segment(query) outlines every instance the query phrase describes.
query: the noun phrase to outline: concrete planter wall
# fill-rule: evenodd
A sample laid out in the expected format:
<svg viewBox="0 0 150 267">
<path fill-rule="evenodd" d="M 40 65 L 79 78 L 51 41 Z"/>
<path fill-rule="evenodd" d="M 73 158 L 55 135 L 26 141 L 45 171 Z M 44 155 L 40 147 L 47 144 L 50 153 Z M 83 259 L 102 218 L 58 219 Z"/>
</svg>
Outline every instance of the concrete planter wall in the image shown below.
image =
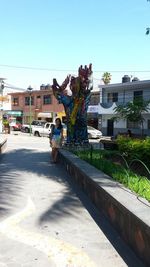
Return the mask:
<svg viewBox="0 0 150 267">
<path fill-rule="evenodd" d="M 138 200 L 136 195 L 129 190 L 125 188 L 120 184 L 112 179 L 108 176 L 82 160 L 81 160 L 76 156 L 69 152 L 64 150 L 60 150 L 59 157 L 61 162 L 70 175 L 72 179 L 76 181 L 81 189 L 85 192 L 94 204 L 98 209 L 102 210 L 105 215 L 111 222 L 121 236 L 126 242 L 134 251 L 139 258 L 144 262 L 145 266 L 150 266 L 150 259 L 149 255 L 150 251 L 150 203 L 143 199 L 140 201 Z"/>
<path fill-rule="evenodd" d="M 0 140 L 0 154 L 2 154 L 6 148 L 7 144 L 7 139 L 3 139 L 5 140 Z"/>
</svg>

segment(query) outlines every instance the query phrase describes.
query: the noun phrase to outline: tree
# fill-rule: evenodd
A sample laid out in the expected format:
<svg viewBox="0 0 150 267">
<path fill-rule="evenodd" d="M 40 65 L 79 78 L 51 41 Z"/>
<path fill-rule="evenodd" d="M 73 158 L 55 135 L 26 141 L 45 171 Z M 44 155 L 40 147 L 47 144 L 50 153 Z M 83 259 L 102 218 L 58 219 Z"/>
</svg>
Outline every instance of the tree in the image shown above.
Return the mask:
<svg viewBox="0 0 150 267">
<path fill-rule="evenodd" d="M 102 79 L 104 83 L 105 84 L 109 84 L 111 80 L 111 74 L 108 72 L 104 72 L 103 77 L 102 75 Z"/>
<path fill-rule="evenodd" d="M 124 119 L 131 121 L 129 122 L 138 122 L 141 126 L 142 132 L 142 136 L 144 132 L 144 127 L 143 122 L 144 124 L 144 118 L 143 113 L 147 112 L 150 110 L 149 103 L 150 105 L 150 100 L 146 101 L 142 99 L 138 99 L 136 98 L 131 102 L 126 103 L 128 104 L 122 105 L 118 105 L 118 106 L 114 108 L 115 114 L 116 112 L 116 117 L 112 118 L 115 120 Z"/>
</svg>

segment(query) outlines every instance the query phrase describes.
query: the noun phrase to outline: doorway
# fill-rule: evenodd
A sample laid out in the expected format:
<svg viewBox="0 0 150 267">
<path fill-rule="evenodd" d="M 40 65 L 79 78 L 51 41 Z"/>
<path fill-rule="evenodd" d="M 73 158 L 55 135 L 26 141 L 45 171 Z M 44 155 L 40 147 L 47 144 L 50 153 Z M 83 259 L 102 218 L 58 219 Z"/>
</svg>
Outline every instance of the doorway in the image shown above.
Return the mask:
<svg viewBox="0 0 150 267">
<path fill-rule="evenodd" d="M 110 119 L 108 119 L 107 122 L 107 136 L 113 136 L 114 134 L 114 121 Z"/>
</svg>

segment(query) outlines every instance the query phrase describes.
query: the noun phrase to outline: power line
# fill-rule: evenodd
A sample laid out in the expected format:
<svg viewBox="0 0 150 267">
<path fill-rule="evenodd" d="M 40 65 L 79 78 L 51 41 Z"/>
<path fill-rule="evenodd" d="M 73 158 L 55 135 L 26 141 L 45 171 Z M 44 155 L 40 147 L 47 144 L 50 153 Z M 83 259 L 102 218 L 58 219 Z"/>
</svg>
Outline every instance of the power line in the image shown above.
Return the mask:
<svg viewBox="0 0 150 267">
<path fill-rule="evenodd" d="M 0 67 L 13 68 L 19 69 L 23 69 L 42 71 L 51 71 L 56 72 L 54 71 L 59 72 L 75 72 L 78 70 L 68 69 L 57 69 L 49 68 L 43 67 L 45 68 L 37 67 L 26 66 L 12 65 L 0 64 Z M 139 73 L 143 73 L 145 72 L 150 73 L 150 70 L 109 70 L 108 68 L 107 72 L 116 73 L 132 73 L 134 72 Z M 102 70 L 92 70 L 95 72 L 106 72 L 106 68 L 105 70 L 100 69 Z"/>
<path fill-rule="evenodd" d="M 14 87 L 10 86 L 12 87 L 8 86 L 5 86 L 5 88 L 9 88 L 9 89 L 23 91 L 27 91 L 27 89 L 25 89 Z"/>
<path fill-rule="evenodd" d="M 4 83 L 4 87 L 7 88 L 15 90 L 13 89 L 17 90 L 26 91 L 28 90 L 23 88 L 17 87 L 16 86 L 6 83 Z"/>
<path fill-rule="evenodd" d="M 138 73 L 142 73 L 146 72 L 149 73 L 150 71 L 150 70 L 109 70 L 108 68 L 107 72 L 114 73 L 136 73 L 134 72 Z M 94 70 L 94 72 L 106 72 L 106 70 Z"/>
<path fill-rule="evenodd" d="M 56 69 L 46 68 L 36 67 L 24 66 L 10 65 L 0 64 L 0 67 L 14 68 L 21 69 L 27 69 L 45 71 L 53 71 L 68 72 L 66 71 L 76 72 L 76 70 L 72 70 L 62 69 Z"/>
</svg>

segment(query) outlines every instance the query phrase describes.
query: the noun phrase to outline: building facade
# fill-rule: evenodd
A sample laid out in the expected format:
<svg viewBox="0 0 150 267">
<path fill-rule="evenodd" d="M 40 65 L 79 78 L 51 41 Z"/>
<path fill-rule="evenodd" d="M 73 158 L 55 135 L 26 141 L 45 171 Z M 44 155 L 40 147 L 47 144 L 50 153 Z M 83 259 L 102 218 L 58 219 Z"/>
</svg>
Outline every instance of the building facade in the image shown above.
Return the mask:
<svg viewBox="0 0 150 267">
<path fill-rule="evenodd" d="M 57 117 L 60 117 L 63 121 L 65 118 L 65 114 L 63 105 L 58 103 L 58 102 L 54 96 L 51 88 L 47 88 L 42 85 L 40 89 L 41 90 L 36 90 L 21 92 L 14 92 L 9 94 L 11 97 L 11 111 L 9 111 L 9 115 L 11 115 L 17 118 L 15 119 L 21 123 L 29 123 L 31 118 L 31 121 L 37 119 L 41 120 L 45 120 L 51 122 Z"/>
<path fill-rule="evenodd" d="M 102 131 L 103 135 L 114 136 L 118 134 L 120 132 L 126 132 L 129 128 L 133 133 L 137 134 L 141 134 L 141 125 L 126 120 L 121 119 L 117 122 L 112 120 L 112 118 L 116 115 L 114 111 L 114 109 L 117 105 L 121 104 L 125 104 L 129 102 L 138 97 L 142 98 L 144 100 L 150 100 L 150 80 L 141 81 L 133 79 L 135 80 L 131 81 L 128 80 L 124 82 L 116 84 L 104 85 L 100 87 L 100 98 L 99 113 L 101 114 L 102 118 Z M 143 114 L 144 120 L 144 134 L 150 136 L 150 111 L 148 112 Z"/>
<path fill-rule="evenodd" d="M 95 128 L 100 130 L 101 128 L 101 115 L 99 113 L 99 109 L 100 95 L 100 91 L 93 91 L 91 94 L 90 102 L 88 108 L 87 113 L 88 125 L 93 126 Z"/>
</svg>

